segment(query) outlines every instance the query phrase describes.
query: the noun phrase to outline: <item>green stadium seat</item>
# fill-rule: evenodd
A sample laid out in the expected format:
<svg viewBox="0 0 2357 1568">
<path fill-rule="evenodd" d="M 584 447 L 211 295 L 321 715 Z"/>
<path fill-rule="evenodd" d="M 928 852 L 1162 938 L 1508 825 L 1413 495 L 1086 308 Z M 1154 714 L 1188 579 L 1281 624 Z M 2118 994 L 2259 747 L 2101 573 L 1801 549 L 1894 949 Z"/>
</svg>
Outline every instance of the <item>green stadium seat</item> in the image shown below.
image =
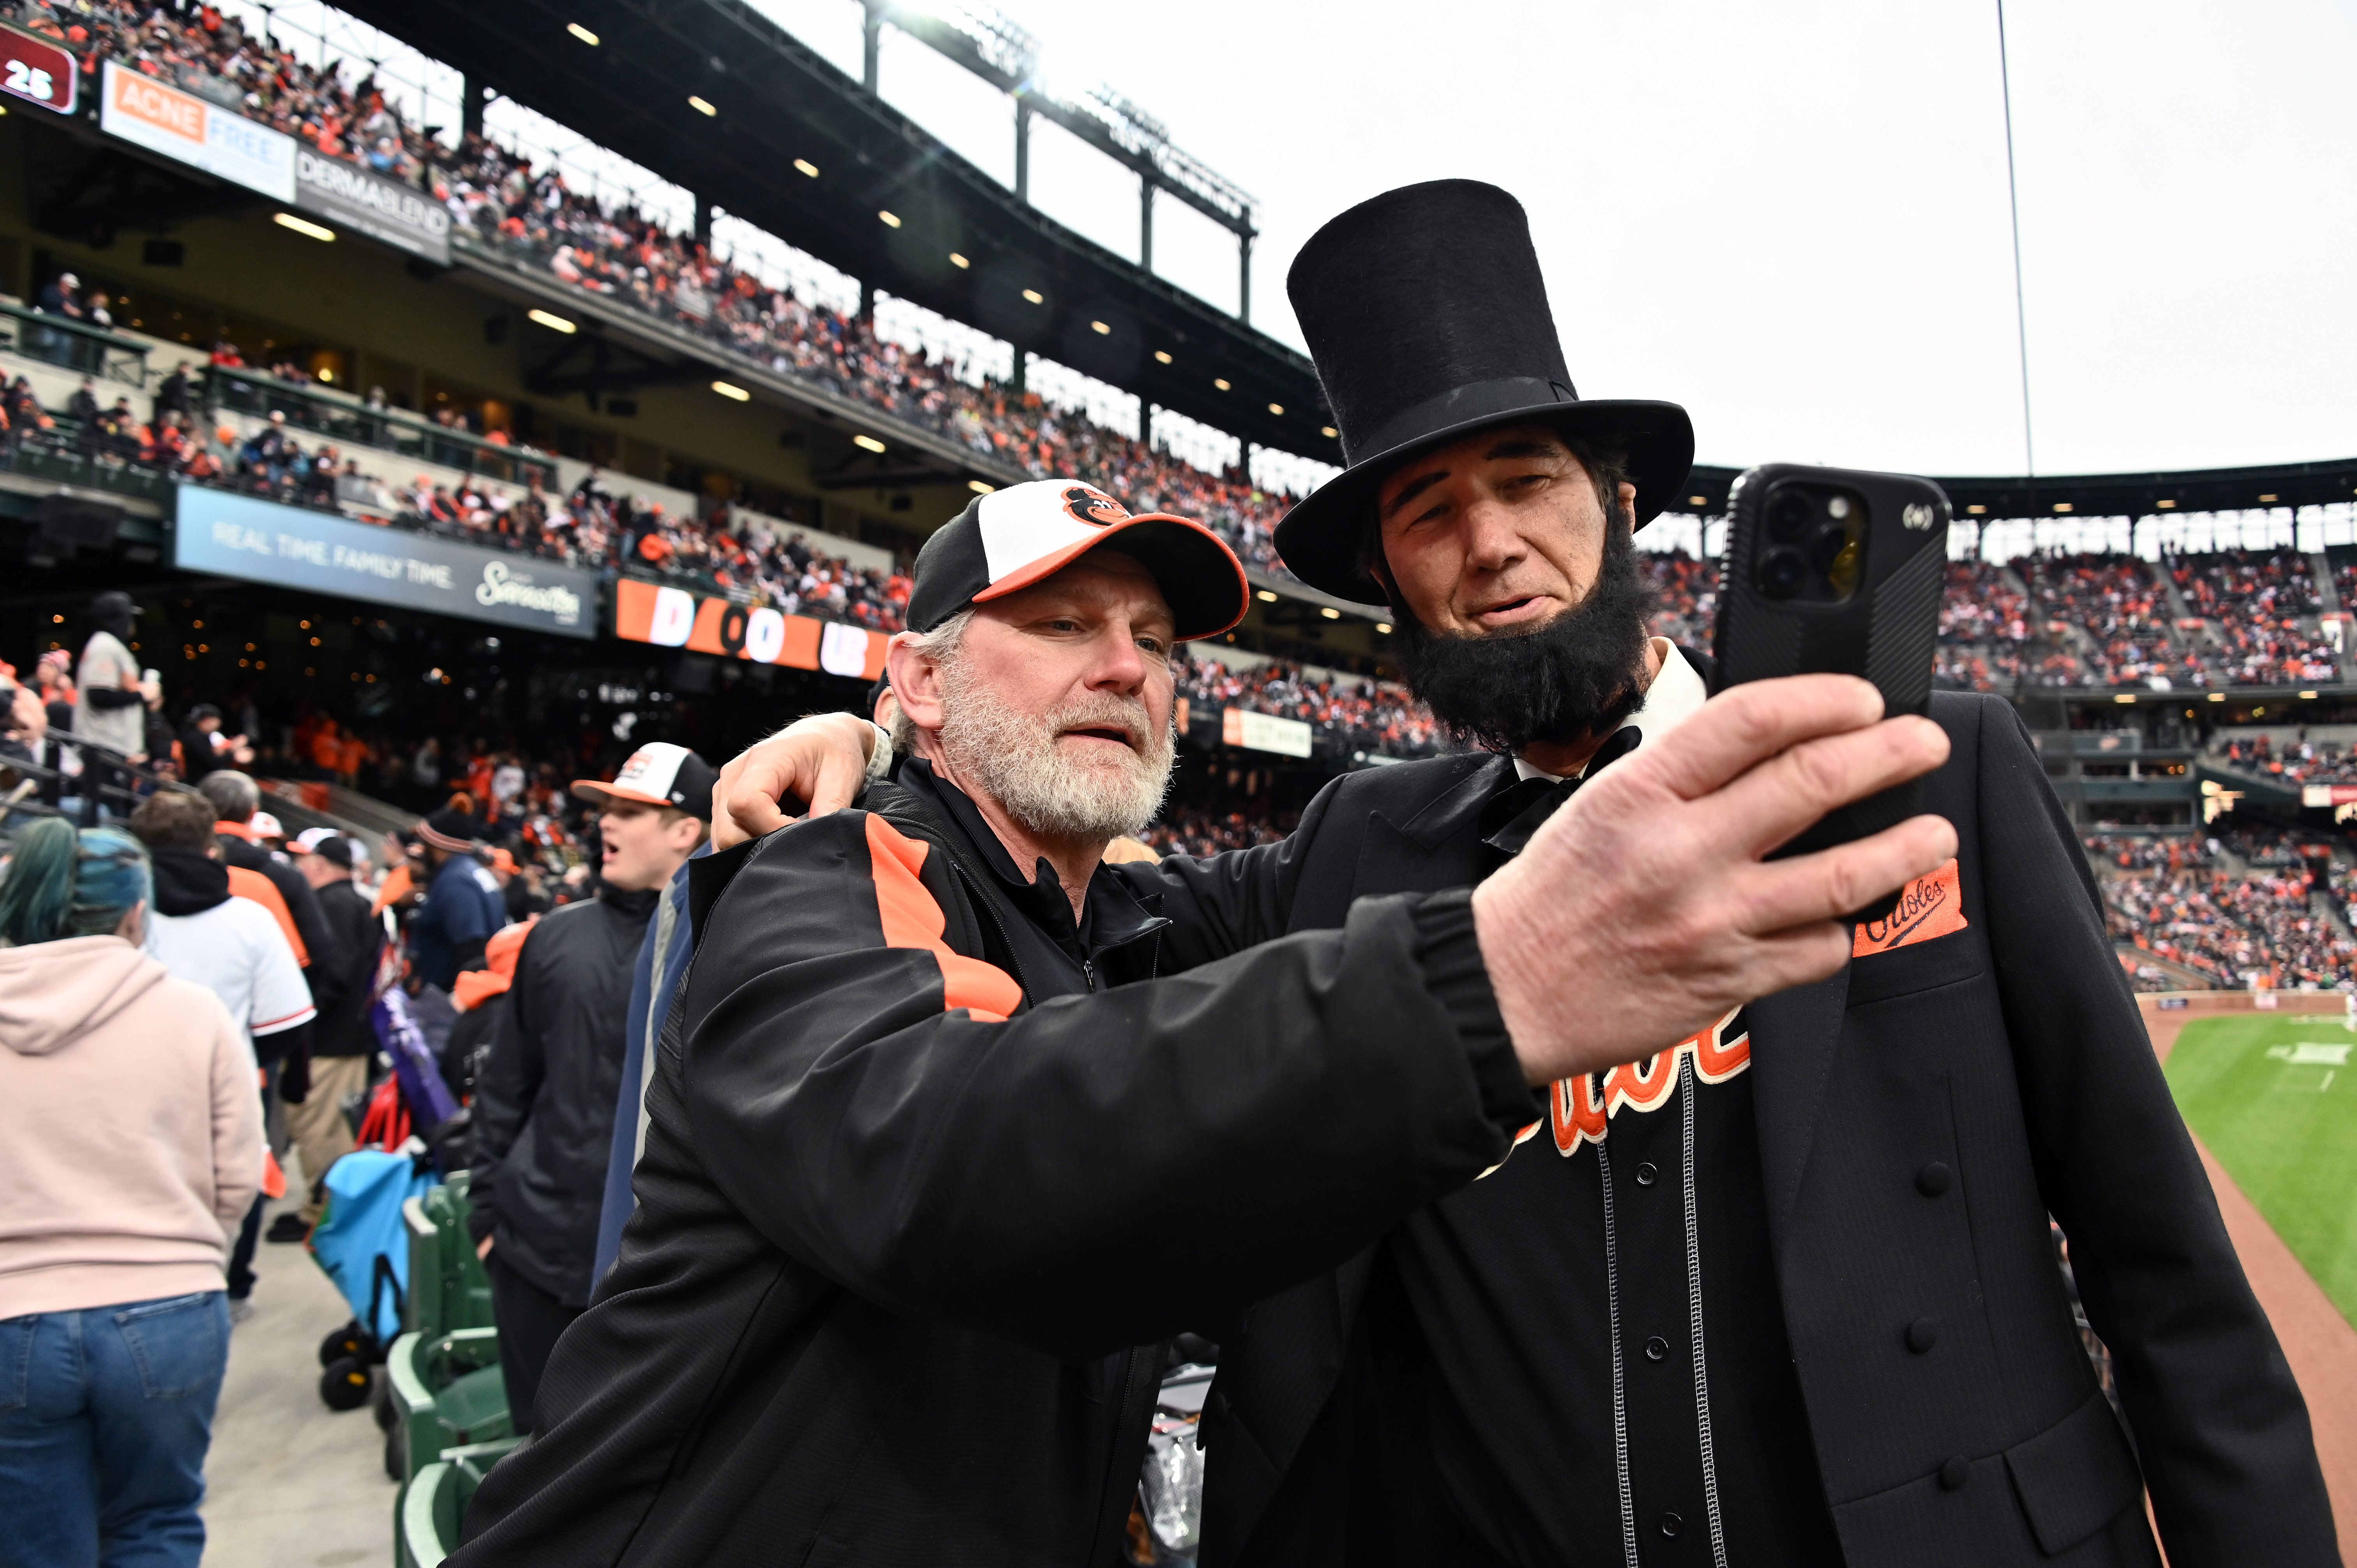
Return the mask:
<svg viewBox="0 0 2357 1568">
<path fill-rule="evenodd" d="M 429 1337 L 451 1329 L 491 1327 L 494 1324 L 489 1280 L 467 1228 L 468 1176 L 459 1171 L 447 1181 L 404 1203 L 404 1213 L 409 1234 L 410 1283 L 404 1327 Z"/>
<path fill-rule="evenodd" d="M 498 1339 L 495 1328 L 449 1330 L 431 1337 L 411 1332 L 398 1338 L 386 1362 L 405 1474 L 413 1479 L 442 1456 L 443 1450 L 509 1438 L 513 1431 L 498 1362 Z"/>
<path fill-rule="evenodd" d="M 515 1448 L 522 1439 L 511 1438 L 454 1447 L 425 1466 L 397 1493 L 395 1510 L 395 1568 L 436 1568 L 457 1544 L 467 1509 L 481 1481 L 496 1463 Z"/>
</svg>

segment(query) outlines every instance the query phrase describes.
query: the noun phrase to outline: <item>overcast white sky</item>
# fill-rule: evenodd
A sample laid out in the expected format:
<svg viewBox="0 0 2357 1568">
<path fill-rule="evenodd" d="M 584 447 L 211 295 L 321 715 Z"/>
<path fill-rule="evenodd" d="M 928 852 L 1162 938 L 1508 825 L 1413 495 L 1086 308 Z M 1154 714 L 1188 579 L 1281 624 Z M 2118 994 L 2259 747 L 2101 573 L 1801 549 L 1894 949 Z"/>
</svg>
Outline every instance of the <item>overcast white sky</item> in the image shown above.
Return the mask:
<svg viewBox="0 0 2357 1568">
<path fill-rule="evenodd" d="M 1694 412 L 1702 461 L 1736 466 L 1785 458 L 1950 474 L 2020 473 L 2024 456 L 1995 5 L 1986 3 L 1477 0 L 1377 5 L 1236 0 L 1006 0 L 1002 9 L 1047 42 L 1049 74 L 1073 90 L 1101 79 L 1167 122 L 1175 141 L 1261 199 L 1253 322 L 1297 346 L 1283 278 L 1300 242 L 1343 207 L 1400 183 L 1461 175 L 1502 184 L 1528 207 L 1571 370 L 1584 395 L 1672 398 Z M 2357 455 L 2357 6 L 2306 0 L 2019 0 L 2007 7 L 2038 469 L 2050 473 L 2232 466 Z M 960 150 L 1011 183 L 1012 112 L 1003 97 L 888 27 L 882 91 Z M 1053 126 L 1034 130 L 1031 196 L 1049 213 L 1123 253 L 1137 250 L 1135 181 Z M 1167 199 L 1157 207 L 1156 270 L 1230 309 L 1237 291 L 1233 239 Z M 856 75 L 861 12 L 854 0 L 766 0 L 763 7 Z"/>
</svg>

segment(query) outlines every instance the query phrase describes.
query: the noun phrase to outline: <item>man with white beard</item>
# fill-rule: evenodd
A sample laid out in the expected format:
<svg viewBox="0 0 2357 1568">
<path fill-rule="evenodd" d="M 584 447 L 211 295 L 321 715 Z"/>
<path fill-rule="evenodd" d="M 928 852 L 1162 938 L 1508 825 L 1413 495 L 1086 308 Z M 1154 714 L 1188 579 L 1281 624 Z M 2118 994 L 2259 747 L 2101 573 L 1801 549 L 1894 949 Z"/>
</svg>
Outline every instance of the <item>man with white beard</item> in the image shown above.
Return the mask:
<svg viewBox="0 0 2357 1568">
<path fill-rule="evenodd" d="M 1132 515 L 1092 486 L 1050 479 L 986 495 L 928 540 L 889 664 L 899 762 L 854 809 L 807 821 L 694 863 L 690 893 L 696 951 L 659 1042 L 633 1215 L 595 1300 L 558 1342 L 539 1388 L 534 1435 L 483 1482 L 451 1568 L 495 1563 L 1103 1565 L 1118 1560 L 1161 1373 L 1162 1340 L 1336 1265 L 1411 1210 L 1494 1167 L 1534 1113 L 1533 1086 L 1629 1059 L 1636 1043 L 1589 1008 L 1582 1028 L 1510 1036 L 1502 1016 L 1572 1016 L 1591 981 L 1564 933 L 1557 836 L 1540 832 L 1517 869 L 1490 879 L 1479 916 L 1468 890 L 1362 899 L 1340 929 L 1299 933 L 1157 980 L 1159 916 L 1099 860 L 1108 839 L 1140 828 L 1160 802 L 1172 762 L 1173 648 L 1235 625 L 1249 603 L 1244 570 L 1213 533 L 1176 516 Z M 1698 721 L 1660 751 L 1699 779 L 1738 775 L 1762 747 L 1813 752 L 1829 805 L 1922 770 L 1938 757 L 1805 682 L 1764 683 L 1735 731 Z M 1780 907 L 1815 921 L 1929 870 L 1952 850 L 1888 834 L 1770 870 Z M 1688 1029 L 1819 964 L 1793 945 L 1762 942 L 1661 1002 Z"/>
</svg>

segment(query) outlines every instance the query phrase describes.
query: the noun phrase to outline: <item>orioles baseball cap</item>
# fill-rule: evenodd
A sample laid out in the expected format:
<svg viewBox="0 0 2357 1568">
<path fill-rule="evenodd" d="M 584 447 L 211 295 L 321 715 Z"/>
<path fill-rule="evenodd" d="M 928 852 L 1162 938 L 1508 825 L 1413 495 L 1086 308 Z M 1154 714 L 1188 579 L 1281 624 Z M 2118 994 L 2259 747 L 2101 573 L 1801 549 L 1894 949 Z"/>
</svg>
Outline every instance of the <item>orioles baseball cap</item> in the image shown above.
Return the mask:
<svg viewBox="0 0 2357 1568">
<path fill-rule="evenodd" d="M 709 822 L 712 813 L 712 793 L 718 778 L 717 770 L 691 750 L 676 744 L 657 742 L 642 746 L 631 755 L 610 782 L 593 779 L 576 779 L 570 787 L 574 797 L 601 805 L 615 800 L 673 807 Z"/>
<path fill-rule="evenodd" d="M 1040 582 L 1099 546 L 1110 545 L 1135 558 L 1152 573 L 1170 607 L 1179 640 L 1217 635 L 1240 622 L 1249 607 L 1251 590 L 1243 564 L 1221 537 L 1199 522 L 1167 513 L 1133 514 L 1099 489 L 1076 479 L 1060 478 L 1022 483 L 981 496 L 928 539 L 919 553 L 906 621 L 912 631 L 928 632 L 971 605 L 993 600 Z"/>
</svg>

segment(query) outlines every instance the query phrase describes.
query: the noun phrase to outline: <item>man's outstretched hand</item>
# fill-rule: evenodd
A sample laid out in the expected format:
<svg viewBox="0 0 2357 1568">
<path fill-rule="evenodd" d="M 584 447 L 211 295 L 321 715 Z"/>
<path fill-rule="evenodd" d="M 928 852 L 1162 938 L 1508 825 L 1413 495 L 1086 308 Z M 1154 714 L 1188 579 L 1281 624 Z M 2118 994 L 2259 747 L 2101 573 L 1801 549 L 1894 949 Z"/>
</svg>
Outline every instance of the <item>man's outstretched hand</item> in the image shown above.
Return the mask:
<svg viewBox="0 0 2357 1568">
<path fill-rule="evenodd" d="M 1854 843 L 1784 860 L 1761 860 L 1831 810 L 1937 768 L 1948 757 L 1947 735 L 1928 718 L 1882 719 L 1878 691 L 1853 676 L 1812 675 L 1748 683 L 1724 693 L 1668 735 L 1617 763 L 1572 796 L 1514 860 L 1474 891 L 1475 926 L 1502 1015 L 1528 1078 L 1534 1085 L 1647 1058 L 1752 999 L 1827 977 L 1848 961 L 1853 932 L 1839 918 L 1940 866 L 1956 854 L 1956 831 L 1942 817 L 1923 815 Z"/>
<path fill-rule="evenodd" d="M 877 731 L 871 723 L 847 713 L 810 715 L 749 747 L 722 768 L 715 793 L 712 841 L 716 851 L 764 835 L 798 819 L 788 814 L 784 805 L 808 802 L 807 816 L 822 816 L 849 806 L 859 794 Z"/>
</svg>

